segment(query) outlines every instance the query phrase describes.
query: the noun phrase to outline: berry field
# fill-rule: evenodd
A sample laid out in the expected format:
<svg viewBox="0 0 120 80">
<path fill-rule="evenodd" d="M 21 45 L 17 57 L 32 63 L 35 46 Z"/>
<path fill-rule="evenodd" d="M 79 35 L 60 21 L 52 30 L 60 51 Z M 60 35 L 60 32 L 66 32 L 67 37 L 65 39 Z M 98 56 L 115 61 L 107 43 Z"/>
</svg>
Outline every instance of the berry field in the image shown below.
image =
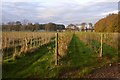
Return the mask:
<svg viewBox="0 0 120 80">
<path fill-rule="evenodd" d="M 104 33 L 84 32 L 57 32 L 59 33 L 51 32 L 3 32 L 2 35 L 2 44 L 3 62 L 2 66 L 3 68 L 2 73 L 3 71 L 2 77 L 5 78 L 67 78 L 83 78 L 92 73 L 95 69 L 100 68 L 107 66 L 112 66 L 112 64 L 118 64 L 118 52 L 119 54 L 118 46 L 118 42 L 120 38 L 120 35 L 117 33 Z"/>
</svg>

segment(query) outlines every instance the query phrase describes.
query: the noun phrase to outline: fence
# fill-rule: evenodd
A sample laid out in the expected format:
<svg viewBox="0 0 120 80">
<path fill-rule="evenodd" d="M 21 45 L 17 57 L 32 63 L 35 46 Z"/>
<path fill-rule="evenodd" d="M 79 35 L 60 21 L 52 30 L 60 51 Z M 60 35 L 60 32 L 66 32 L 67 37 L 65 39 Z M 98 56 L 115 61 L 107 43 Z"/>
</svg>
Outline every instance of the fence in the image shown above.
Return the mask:
<svg viewBox="0 0 120 80">
<path fill-rule="evenodd" d="M 64 56 L 67 54 L 69 44 L 72 38 L 73 34 L 72 32 L 64 32 L 60 33 L 56 33 L 56 43 L 55 56 L 55 65 L 61 64 L 59 63 L 60 61 L 59 60 Z"/>
<path fill-rule="evenodd" d="M 119 33 L 76 33 L 77 35 L 80 39 L 82 41 L 88 45 L 89 47 L 94 48 L 94 42 L 92 41 L 96 41 L 100 43 L 100 45 L 97 51 L 96 49 L 95 49 L 98 54 L 99 52 L 99 57 L 102 57 L 103 49 L 103 44 L 109 45 L 110 46 L 116 49 L 118 48 L 118 43 Z"/>
<path fill-rule="evenodd" d="M 17 55 L 19 56 L 20 55 L 23 53 L 25 53 L 29 51 L 33 51 L 39 47 L 43 45 L 47 44 L 54 41 L 56 42 L 55 45 L 55 65 L 58 65 L 59 63 L 59 59 L 67 54 L 68 46 L 70 42 L 72 39 L 73 33 L 71 32 L 64 32 L 60 33 L 37 33 L 30 35 L 31 33 L 26 34 L 26 32 L 23 37 L 19 34 L 19 38 L 18 36 L 14 36 L 14 37 L 11 35 L 7 36 L 3 36 L 2 43 L 2 49 L 4 56 L 14 55 L 13 56 L 13 57 Z M 89 45 L 90 44 L 92 40 L 96 40 L 96 41 L 100 42 L 99 55 L 99 57 L 102 57 L 103 47 L 103 45 L 104 43 L 116 48 L 118 44 L 117 39 L 118 41 L 118 34 L 116 33 L 75 33 L 80 39 L 81 40 L 87 44 Z"/>
<path fill-rule="evenodd" d="M 46 37 L 44 33 L 44 35 L 30 36 L 29 37 L 26 33 L 26 37 L 22 38 L 24 37 L 18 38 L 14 37 L 16 38 L 9 38 L 11 37 L 8 38 L 7 36 L 3 36 L 3 37 L 2 41 L 3 39 L 2 46 L 2 51 L 5 57 L 6 56 L 13 55 L 13 56 L 18 55 L 18 56 L 22 54 L 23 53 L 25 53 L 29 51 L 33 51 L 39 47 L 41 46 L 49 43 L 55 41 L 54 38 L 55 37 L 54 34 L 47 34 L 47 35 Z"/>
</svg>

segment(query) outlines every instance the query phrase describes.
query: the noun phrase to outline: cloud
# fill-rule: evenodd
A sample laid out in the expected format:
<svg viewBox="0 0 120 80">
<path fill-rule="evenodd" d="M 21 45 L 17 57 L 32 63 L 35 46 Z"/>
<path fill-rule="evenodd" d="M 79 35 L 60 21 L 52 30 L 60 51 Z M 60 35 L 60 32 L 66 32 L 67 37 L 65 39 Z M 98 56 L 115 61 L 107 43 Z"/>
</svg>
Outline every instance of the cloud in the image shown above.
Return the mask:
<svg viewBox="0 0 120 80">
<path fill-rule="evenodd" d="M 80 2 L 80 0 L 47 0 L 40 0 L 37 2 L 38 0 L 37 0 L 34 2 L 31 0 L 28 2 L 27 2 L 20 0 L 19 1 L 13 0 L 13 2 L 4 2 L 2 8 L 2 13 L 3 19 L 2 17 L 3 22 L 14 21 L 18 20 L 22 20 L 26 19 L 30 21 L 31 22 L 47 23 L 50 22 L 60 23 L 67 24 L 73 23 L 90 22 L 95 23 L 97 21 L 101 18 L 105 16 L 112 11 L 118 10 L 117 9 L 117 2 L 90 2 L 93 0 L 85 0 Z M 107 1 L 109 0 L 104 0 Z M 6 1 L 8 0 L 4 0 Z"/>
<path fill-rule="evenodd" d="M 104 15 L 102 16 L 107 15 L 114 13 L 117 14 L 118 12 L 118 10 L 113 10 L 115 11 L 111 11 L 100 14 L 100 15 Z"/>
<path fill-rule="evenodd" d="M 72 3 L 73 0 L 33 0 L 35 1 L 31 0 L 25 0 L 27 1 L 23 0 L 3 0 L 3 2 L 62 2 L 66 1 L 67 2 L 71 1 Z M 96 0 L 98 1 L 92 0 L 80 0 L 82 1 L 78 0 L 74 0 L 75 1 L 80 3 L 93 2 L 118 2 L 120 0 Z"/>
</svg>

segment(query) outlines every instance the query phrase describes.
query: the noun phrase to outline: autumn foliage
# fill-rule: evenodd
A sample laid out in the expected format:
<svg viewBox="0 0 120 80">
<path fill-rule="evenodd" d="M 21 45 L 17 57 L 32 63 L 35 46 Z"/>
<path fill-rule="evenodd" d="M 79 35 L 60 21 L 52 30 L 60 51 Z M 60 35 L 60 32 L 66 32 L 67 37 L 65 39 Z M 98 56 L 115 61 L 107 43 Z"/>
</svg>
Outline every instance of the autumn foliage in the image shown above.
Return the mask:
<svg viewBox="0 0 120 80">
<path fill-rule="evenodd" d="M 120 18 L 118 15 L 120 15 L 120 11 L 119 14 L 110 14 L 104 18 L 103 18 L 96 23 L 95 26 L 95 32 L 120 32 L 120 30 L 118 26 L 119 26 L 118 23 L 120 22 L 118 22 Z"/>
</svg>

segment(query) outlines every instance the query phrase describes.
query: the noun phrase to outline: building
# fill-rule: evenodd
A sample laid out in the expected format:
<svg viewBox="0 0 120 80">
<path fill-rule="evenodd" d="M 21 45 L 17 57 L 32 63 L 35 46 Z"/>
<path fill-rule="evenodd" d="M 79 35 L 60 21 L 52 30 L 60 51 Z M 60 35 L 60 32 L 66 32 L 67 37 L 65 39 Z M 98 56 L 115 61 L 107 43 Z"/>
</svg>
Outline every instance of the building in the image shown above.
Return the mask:
<svg viewBox="0 0 120 80">
<path fill-rule="evenodd" d="M 69 24 L 66 29 L 69 30 L 73 30 L 76 31 L 74 30 L 79 31 L 79 29 L 76 25 L 72 24 Z"/>
</svg>

